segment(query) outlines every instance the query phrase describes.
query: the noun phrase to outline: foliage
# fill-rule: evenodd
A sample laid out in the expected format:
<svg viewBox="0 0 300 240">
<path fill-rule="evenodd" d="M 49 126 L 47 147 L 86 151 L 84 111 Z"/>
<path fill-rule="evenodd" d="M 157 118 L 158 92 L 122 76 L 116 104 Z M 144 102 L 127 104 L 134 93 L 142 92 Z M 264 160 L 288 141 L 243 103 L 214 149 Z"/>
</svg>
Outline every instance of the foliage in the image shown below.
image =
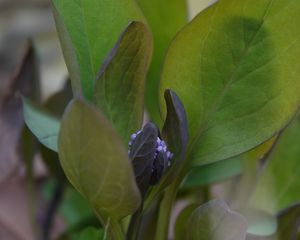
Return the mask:
<svg viewBox="0 0 300 240">
<path fill-rule="evenodd" d="M 176 239 L 231 240 L 254 239 L 285 239 L 286 234 L 296 239 L 299 214 L 291 214 L 290 208 L 298 210 L 299 197 L 298 159 L 300 148 L 296 142 L 300 137 L 299 117 L 295 117 L 298 110 L 300 99 L 300 28 L 300 2 L 296 0 L 262 0 L 255 2 L 248 0 L 221 0 L 202 11 L 178 32 L 187 20 L 186 5 L 184 1 L 175 1 L 171 8 L 161 1 L 107 0 L 90 0 L 84 1 L 52 0 L 52 7 L 72 86 L 73 96 L 61 117 L 45 110 L 47 106 L 37 106 L 29 100 L 24 100 L 24 114 L 27 125 L 40 142 L 57 154 L 66 177 L 78 192 L 90 203 L 102 225 L 102 229 L 89 229 L 82 233 L 81 238 L 98 239 L 103 236 L 113 240 L 124 239 L 137 239 L 150 233 L 155 240 L 166 240 L 174 234 L 169 232 L 171 215 L 175 203 L 187 202 L 187 206 L 179 216 L 175 225 Z M 157 124 L 143 120 L 144 110 L 149 110 L 149 118 Z M 220 183 L 219 190 L 215 195 L 216 182 Z"/>
</svg>

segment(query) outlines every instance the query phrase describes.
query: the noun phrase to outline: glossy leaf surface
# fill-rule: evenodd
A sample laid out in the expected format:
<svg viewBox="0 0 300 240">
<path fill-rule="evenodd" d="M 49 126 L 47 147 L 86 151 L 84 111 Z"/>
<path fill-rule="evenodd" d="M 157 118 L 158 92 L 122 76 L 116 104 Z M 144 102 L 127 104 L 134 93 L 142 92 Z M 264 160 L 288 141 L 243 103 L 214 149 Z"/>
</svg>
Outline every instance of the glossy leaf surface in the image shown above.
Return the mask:
<svg viewBox="0 0 300 240">
<path fill-rule="evenodd" d="M 163 120 L 159 115 L 158 92 L 158 85 L 163 63 L 164 58 L 168 47 L 178 31 L 182 28 L 187 21 L 188 17 L 187 16 L 188 12 L 186 0 L 172 0 L 172 2 L 157 0 L 136 0 L 144 14 L 151 29 L 154 40 L 154 50 L 153 57 L 147 79 L 146 90 L 146 107 L 150 114 L 150 118 L 157 124 L 161 124 Z"/>
<path fill-rule="evenodd" d="M 118 38 L 121 33 L 130 22 L 134 20 L 144 20 L 142 14 L 134 0 L 76 0 L 72 1 L 66 0 L 52 0 L 53 11 L 66 62 L 72 82 L 72 86 L 75 94 L 82 94 L 87 98 L 91 100 L 93 95 L 93 85 L 99 70 L 109 52 L 113 47 Z"/>
<path fill-rule="evenodd" d="M 94 99 L 97 105 L 111 122 L 126 143 L 126 145 L 129 140 L 130 135 L 140 129 L 142 124 L 144 111 L 144 102 L 145 80 L 152 52 L 152 37 L 147 27 L 143 23 L 137 22 L 132 22 L 126 29 L 115 46 L 102 68 L 95 84 L 95 88 Z"/>
<path fill-rule="evenodd" d="M 107 221 L 108 216 L 115 221 L 132 213 L 140 206 L 140 194 L 135 182 L 133 170 L 122 141 L 103 114 L 95 108 L 82 100 L 75 99 L 69 105 L 64 115 L 59 136 L 59 158 L 66 175 L 72 184 L 81 194 L 87 198 L 103 221 Z"/>
<path fill-rule="evenodd" d="M 189 122 L 191 156 L 193 165 L 200 165 L 228 158 L 246 151 L 269 139 L 285 126 L 295 113 L 299 105 L 300 88 L 299 67 L 300 42 L 298 40 L 300 36 L 300 17 L 299 12 L 300 2 L 296 0 L 261 0 L 255 4 L 249 0 L 221 0 L 202 12 L 179 33 L 168 50 L 160 85 L 160 102 L 164 113 L 163 93 L 165 89 L 170 88 L 177 93 L 184 104 Z"/>
</svg>

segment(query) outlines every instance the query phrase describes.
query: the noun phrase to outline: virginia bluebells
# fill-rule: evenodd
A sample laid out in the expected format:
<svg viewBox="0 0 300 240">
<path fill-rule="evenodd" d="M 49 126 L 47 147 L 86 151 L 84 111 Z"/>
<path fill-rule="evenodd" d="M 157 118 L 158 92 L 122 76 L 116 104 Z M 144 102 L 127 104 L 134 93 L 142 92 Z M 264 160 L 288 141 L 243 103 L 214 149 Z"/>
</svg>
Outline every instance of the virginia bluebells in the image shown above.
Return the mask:
<svg viewBox="0 0 300 240">
<path fill-rule="evenodd" d="M 173 154 L 169 151 L 165 142 L 161 138 L 157 137 L 156 142 L 156 146 L 155 151 L 153 154 L 152 175 L 150 182 L 151 186 L 157 183 L 162 176 L 166 170 L 171 164 L 171 160 L 173 156 Z M 141 132 L 142 131 L 139 131 L 131 135 L 131 139 L 129 142 L 129 149 L 128 154 L 130 154 L 131 147 L 133 142 L 135 141 L 137 137 Z"/>
<path fill-rule="evenodd" d="M 157 141 L 156 151 L 154 157 L 155 158 L 156 158 L 159 152 L 166 153 L 168 160 L 168 166 L 172 165 L 171 164 L 171 159 L 173 158 L 173 154 L 169 151 L 168 152 L 167 146 L 165 142 L 166 141 L 164 141 L 158 137 L 156 143 Z M 132 144 L 132 140 L 133 141 L 136 139 L 137 135 L 141 133 L 141 130 L 139 130 L 139 131 L 131 135 L 131 139 L 128 144 L 129 146 L 128 154 L 129 152 L 130 154 L 130 148 Z"/>
</svg>

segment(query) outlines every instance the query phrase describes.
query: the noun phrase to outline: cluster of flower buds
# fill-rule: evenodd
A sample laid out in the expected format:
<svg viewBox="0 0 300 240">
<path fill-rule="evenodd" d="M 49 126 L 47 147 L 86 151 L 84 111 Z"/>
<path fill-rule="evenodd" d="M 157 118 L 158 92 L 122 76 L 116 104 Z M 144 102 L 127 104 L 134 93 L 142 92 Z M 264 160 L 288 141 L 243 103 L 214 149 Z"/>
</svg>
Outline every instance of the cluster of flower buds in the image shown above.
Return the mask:
<svg viewBox="0 0 300 240">
<path fill-rule="evenodd" d="M 156 149 L 156 150 L 154 154 L 154 161 L 155 161 L 159 153 L 165 153 L 167 157 L 168 161 L 168 166 L 172 165 L 171 164 L 171 159 L 173 158 L 173 154 L 169 151 L 168 152 L 167 146 L 165 142 L 166 141 L 164 141 L 158 137 L 157 136 L 156 144 L 157 142 Z M 141 132 L 141 130 L 131 135 L 131 140 L 129 142 L 129 146 L 128 155 L 130 152 L 130 148 L 132 144 L 132 143 Z M 153 171 L 155 170 L 154 168 Z"/>
</svg>

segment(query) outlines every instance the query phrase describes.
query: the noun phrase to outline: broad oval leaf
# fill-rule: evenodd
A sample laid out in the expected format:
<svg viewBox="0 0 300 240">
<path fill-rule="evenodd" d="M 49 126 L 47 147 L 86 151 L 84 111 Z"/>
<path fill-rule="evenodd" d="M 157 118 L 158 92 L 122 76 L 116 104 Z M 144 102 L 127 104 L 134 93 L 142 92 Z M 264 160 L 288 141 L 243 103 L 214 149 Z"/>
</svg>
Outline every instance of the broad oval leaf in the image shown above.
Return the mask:
<svg viewBox="0 0 300 240">
<path fill-rule="evenodd" d="M 95 84 L 94 100 L 96 104 L 108 118 L 126 143 L 128 142 L 130 135 L 140 129 L 143 121 L 144 105 L 144 98 L 145 80 L 152 52 L 152 37 L 146 25 L 139 22 L 132 22 L 126 29 L 115 46 L 102 68 Z"/>
<path fill-rule="evenodd" d="M 43 145 L 52 150 L 57 152 L 57 140 L 59 131 L 60 123 L 59 119 L 44 110 L 36 105 L 28 99 L 24 99 L 23 102 L 24 119 L 26 124 L 31 131 Z"/>
<path fill-rule="evenodd" d="M 53 11 L 67 66 L 71 77 L 73 89 L 76 95 L 82 93 L 86 98 L 91 100 L 93 96 L 93 88 L 99 68 L 100 68 L 106 56 L 113 47 L 123 29 L 133 20 L 145 20 L 141 12 L 134 0 L 72 0 L 52 0 Z"/>
<path fill-rule="evenodd" d="M 247 223 L 243 216 L 229 209 L 229 208 L 225 202 L 221 200 L 213 200 L 196 209 L 192 214 L 186 226 L 187 239 L 190 240 L 245 240 L 246 238 Z"/>
<path fill-rule="evenodd" d="M 277 144 L 270 156 L 268 163 L 260 174 L 254 191 L 250 200 L 250 204 L 255 207 L 259 208 L 271 213 L 275 214 L 299 202 L 300 196 L 299 187 L 300 189 L 300 180 L 299 182 L 300 170 L 299 160 L 300 152 L 299 144 L 300 138 L 300 118 L 299 115 L 281 135 L 278 140 Z"/>
<path fill-rule="evenodd" d="M 75 99 L 69 105 L 63 117 L 60 130 L 58 145 L 59 158 L 66 175 L 72 184 L 81 194 L 87 198 L 103 221 L 106 221 L 109 217 L 115 221 L 134 212 L 140 206 L 141 200 L 139 191 L 135 182 L 133 170 L 130 162 L 128 158 L 127 152 L 122 141 L 109 122 L 98 109 L 79 99 Z"/>
<path fill-rule="evenodd" d="M 254 3 L 250 0 L 222 0 L 202 12 L 178 34 L 168 50 L 160 84 L 160 103 L 165 113 L 162 95 L 165 89 L 170 88 L 178 94 L 184 105 L 187 113 L 189 123 L 191 160 L 194 165 L 200 165 L 225 159 L 246 151 L 269 139 L 285 126 L 294 114 L 299 105 L 300 91 L 300 61 L 299 57 L 300 53 L 300 27 L 300 17 L 299 12 L 300 4 L 299 0 L 262 0 Z"/>
<path fill-rule="evenodd" d="M 171 0 L 173 2 L 157 0 L 137 0 L 138 3 L 146 18 L 153 35 L 154 43 L 154 50 L 151 65 L 147 77 L 145 98 L 147 110 L 149 111 L 151 120 L 161 127 L 163 119 L 160 116 L 159 112 L 158 95 L 158 85 L 164 58 L 168 47 L 171 41 L 179 30 L 188 22 L 188 12 L 186 0 Z"/>
</svg>

